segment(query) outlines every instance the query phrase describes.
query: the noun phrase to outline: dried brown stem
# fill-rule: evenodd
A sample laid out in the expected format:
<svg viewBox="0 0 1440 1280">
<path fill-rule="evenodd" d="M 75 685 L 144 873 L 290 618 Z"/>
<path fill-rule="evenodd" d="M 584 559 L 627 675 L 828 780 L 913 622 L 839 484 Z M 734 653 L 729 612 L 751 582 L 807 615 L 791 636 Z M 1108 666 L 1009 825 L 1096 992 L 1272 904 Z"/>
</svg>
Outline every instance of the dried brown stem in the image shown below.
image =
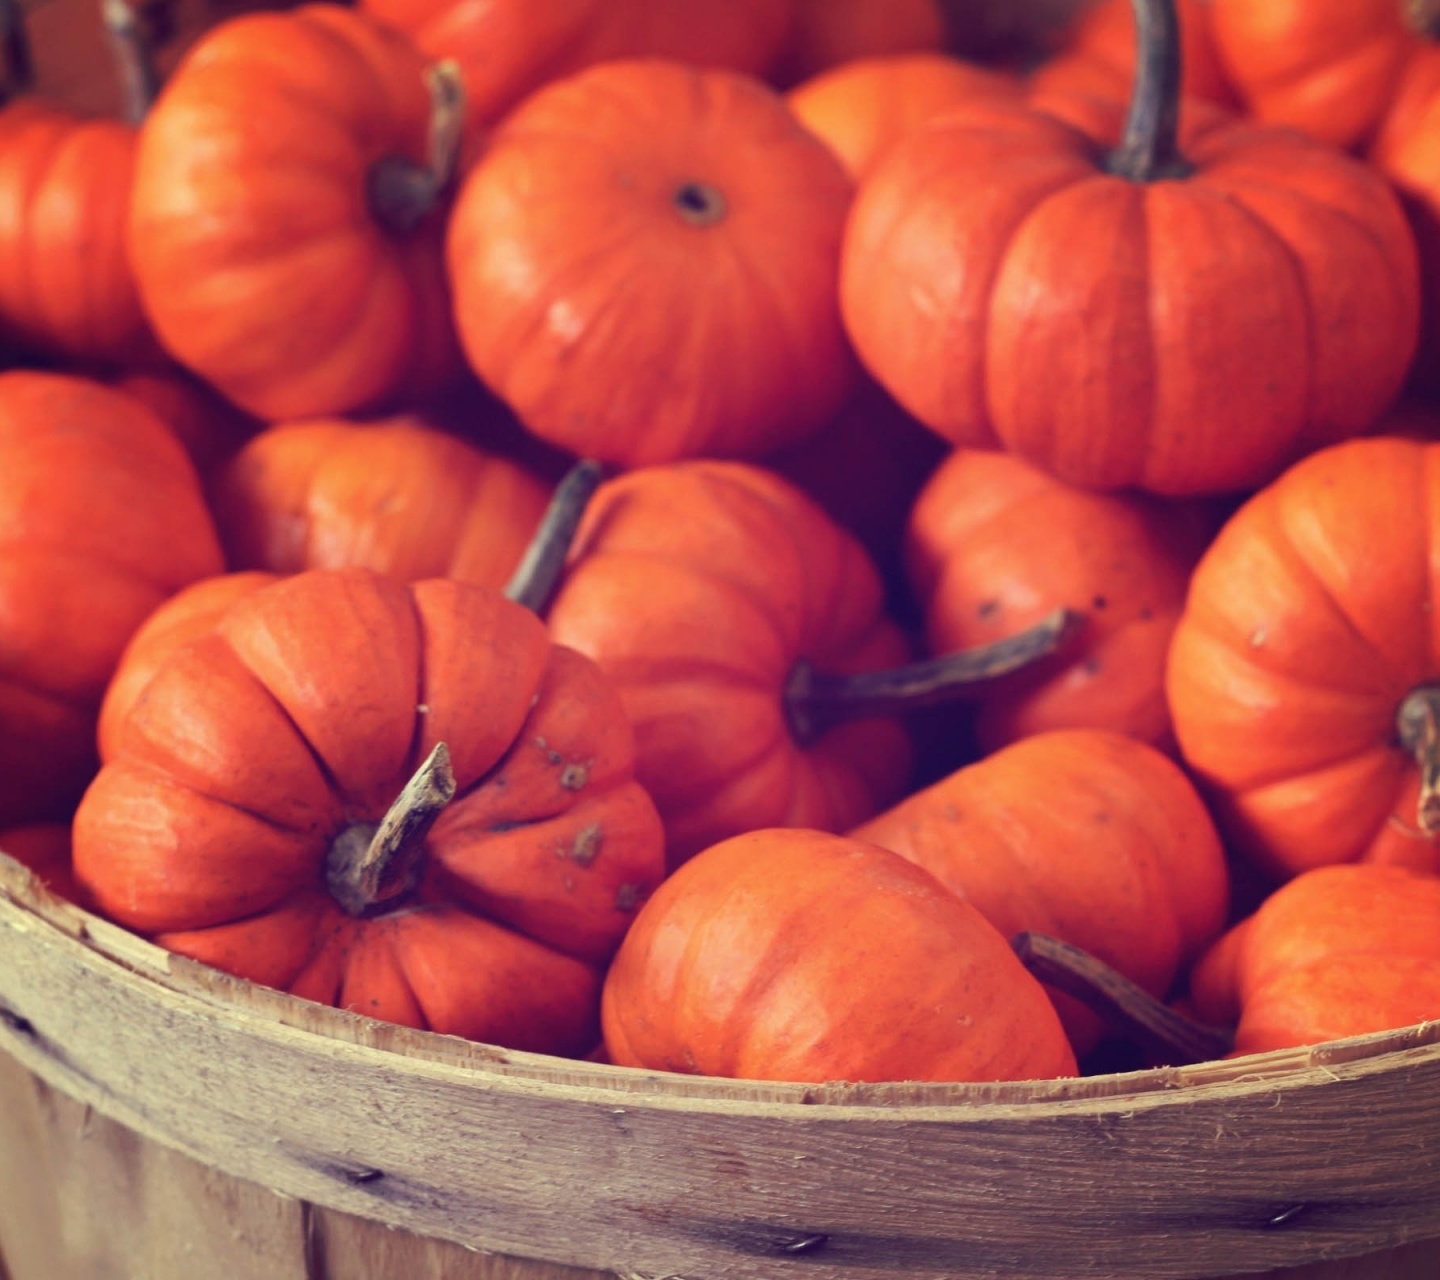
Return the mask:
<svg viewBox="0 0 1440 1280">
<path fill-rule="evenodd" d="M 544 613 L 558 583 L 580 522 L 590 501 L 603 479 L 603 466 L 595 460 L 582 460 L 570 470 L 558 485 L 540 525 L 523 558 L 505 588 L 506 597 L 538 614 Z"/>
<path fill-rule="evenodd" d="M 122 83 L 126 120 L 135 125 L 142 123 L 154 102 L 159 90 L 159 77 L 155 66 L 153 42 L 150 29 L 137 12 L 130 0 L 101 0 L 102 17 Z"/>
<path fill-rule="evenodd" d="M 1130 109 L 1121 146 L 1110 155 L 1107 167 L 1112 174 L 1142 183 L 1185 176 L 1191 169 L 1178 147 L 1179 113 L 1183 75 L 1179 18 L 1175 0 L 1132 0 L 1137 30 L 1138 52 Z"/>
<path fill-rule="evenodd" d="M 1401 743 L 1413 756 L 1420 775 L 1420 787 L 1417 818 L 1418 829 L 1428 837 L 1440 832 L 1440 686 L 1427 685 L 1416 688 L 1402 702 L 1397 715 L 1397 731 Z"/>
<path fill-rule="evenodd" d="M 447 59 L 426 69 L 426 83 L 430 94 L 431 106 L 426 161 L 423 165 L 404 157 L 386 157 L 373 164 L 368 175 L 368 201 L 375 216 L 390 230 L 400 235 L 412 232 L 436 207 L 455 177 L 464 119 L 464 91 L 459 64 Z"/>
</svg>

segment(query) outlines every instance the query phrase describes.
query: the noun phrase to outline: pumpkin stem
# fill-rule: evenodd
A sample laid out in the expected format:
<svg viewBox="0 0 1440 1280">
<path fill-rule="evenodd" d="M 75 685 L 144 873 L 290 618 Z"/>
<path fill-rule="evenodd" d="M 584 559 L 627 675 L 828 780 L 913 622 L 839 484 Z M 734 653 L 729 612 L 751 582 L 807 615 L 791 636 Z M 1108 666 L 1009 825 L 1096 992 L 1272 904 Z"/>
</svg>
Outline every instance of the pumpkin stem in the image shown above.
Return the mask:
<svg viewBox="0 0 1440 1280">
<path fill-rule="evenodd" d="M 1420 774 L 1420 787 L 1417 820 L 1418 829 L 1428 837 L 1440 832 L 1440 685 L 1426 685 L 1413 690 L 1402 702 L 1397 714 L 1397 731 L 1401 745 L 1412 753 Z"/>
<path fill-rule="evenodd" d="M 1135 80 L 1125 131 L 1120 147 L 1109 156 L 1106 169 L 1114 175 L 1142 183 L 1187 176 L 1193 170 L 1178 149 L 1178 126 L 1183 72 L 1179 19 L 1175 0 L 1131 0 L 1137 28 L 1138 49 Z"/>
<path fill-rule="evenodd" d="M 373 164 L 368 174 L 368 198 L 373 213 L 389 230 L 404 235 L 414 230 L 434 209 L 455 177 L 464 117 L 464 87 L 458 62 L 449 58 L 426 68 L 425 78 L 431 101 L 426 163 L 422 165 L 404 157 L 385 157 Z"/>
<path fill-rule="evenodd" d="M 412 890 L 419 879 L 424 838 L 457 791 L 446 743 L 438 743 L 405 787 L 377 826 L 358 822 L 341 833 L 333 843 L 327 859 L 326 880 L 331 894 L 348 914 L 358 918 L 373 914 Z"/>
<path fill-rule="evenodd" d="M 1234 1050 L 1233 1032 L 1203 1024 L 1173 1010 L 1132 981 L 1084 950 L 1043 934 L 1024 931 L 1013 938 L 1011 946 L 1028 971 L 1040 981 L 1081 1001 L 1111 1027 L 1131 1036 L 1156 1059 L 1170 1065 L 1182 1065 L 1219 1059 Z"/>
<path fill-rule="evenodd" d="M 1021 670 L 1054 653 L 1077 632 L 1083 615 L 1062 607 L 1026 630 L 986 646 L 932 658 L 895 669 L 846 675 L 818 672 L 803 659 L 794 666 L 784 691 L 784 701 L 792 735 L 803 745 L 813 742 L 830 727 L 846 721 L 895 714 L 957 700 L 973 692 L 976 687 Z"/>
<path fill-rule="evenodd" d="M 18 0 L 0 0 L 0 55 L 4 62 L 3 100 L 7 101 L 33 89 L 35 80 L 34 62 L 23 11 Z"/>
<path fill-rule="evenodd" d="M 555 591 L 580 522 L 593 495 L 603 479 L 603 466 L 595 460 L 583 460 L 574 465 L 557 487 L 540 525 L 517 568 L 504 589 L 506 597 L 538 614 L 543 613 Z"/>
<path fill-rule="evenodd" d="M 155 66 L 153 44 L 147 24 L 141 21 L 130 0 L 102 0 L 102 17 L 123 85 L 126 119 L 137 126 L 144 121 L 159 91 L 159 77 Z"/>
</svg>

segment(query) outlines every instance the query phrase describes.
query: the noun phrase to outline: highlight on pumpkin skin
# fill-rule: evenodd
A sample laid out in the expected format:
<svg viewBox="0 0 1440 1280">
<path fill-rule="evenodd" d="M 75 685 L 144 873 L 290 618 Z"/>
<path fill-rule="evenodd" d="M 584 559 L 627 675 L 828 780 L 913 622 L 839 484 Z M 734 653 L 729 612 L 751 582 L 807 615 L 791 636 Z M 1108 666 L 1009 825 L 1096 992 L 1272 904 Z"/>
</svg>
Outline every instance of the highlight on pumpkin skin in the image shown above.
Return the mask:
<svg viewBox="0 0 1440 1280">
<path fill-rule="evenodd" d="M 1399 395 L 1418 343 L 1420 284 L 1415 241 L 1397 196 L 1373 168 L 1294 133 L 1200 111 L 1178 136 L 1180 72 L 1174 0 L 1135 0 L 1142 18 L 1139 72 L 1122 136 L 1093 136 L 1067 115 L 995 101 L 951 111 L 897 142 L 856 193 L 842 253 L 841 298 L 847 329 L 865 366 L 912 413 L 955 444 L 1012 451 L 1069 483 L 1102 490 L 1138 488 L 1170 496 L 1240 493 L 1264 484 L 1304 452 L 1368 431 Z M 1237 297 L 1266 300 L 1259 308 L 1236 307 Z"/>
<path fill-rule="evenodd" d="M 1402 1028 L 1440 1017 L 1440 878 L 1398 867 L 1370 866 L 1330 866 L 1307 871 L 1275 890 L 1256 910 L 1221 937 L 1195 967 L 1190 984 L 1190 1002 L 1201 1018 L 1237 1026 L 1235 1054 L 1258 1053 Z"/>
<path fill-rule="evenodd" d="M 504 119 L 462 185 L 449 226 L 448 262 L 460 339 L 471 367 L 535 435 L 574 454 L 632 468 L 694 456 L 758 456 L 817 431 L 840 410 L 857 385 L 857 369 L 841 325 L 835 282 L 840 243 L 853 185 L 829 149 L 799 122 L 778 93 L 748 77 L 654 60 L 610 62 L 545 86 Z"/>
<path fill-rule="evenodd" d="M 806 830 L 787 829 L 750 832 L 708 848 L 670 876 L 642 908 L 608 972 L 602 999 L 602 1023 L 610 1061 L 623 1066 L 734 1078 L 801 1081 L 978 1080 L 1040 1079 L 1076 1075 L 1075 1057 L 1041 985 L 1026 972 L 1002 935 L 966 902 L 942 889 L 925 871 L 868 842 Z"/>
</svg>

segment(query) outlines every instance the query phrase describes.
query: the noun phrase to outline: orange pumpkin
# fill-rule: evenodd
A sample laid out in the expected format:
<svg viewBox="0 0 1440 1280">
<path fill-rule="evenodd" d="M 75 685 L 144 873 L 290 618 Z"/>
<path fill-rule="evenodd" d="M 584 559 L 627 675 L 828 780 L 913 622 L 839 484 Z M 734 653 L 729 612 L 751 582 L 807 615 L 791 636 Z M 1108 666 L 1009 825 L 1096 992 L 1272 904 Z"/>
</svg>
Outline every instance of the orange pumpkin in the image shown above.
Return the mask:
<svg viewBox="0 0 1440 1280">
<path fill-rule="evenodd" d="M 1029 78 L 1032 89 L 1043 93 L 1080 92 L 1126 98 L 1131 90 L 1136 68 L 1136 25 L 1131 0 L 1101 0 L 1085 7 L 1067 35 L 1062 51 L 1047 59 Z M 1213 30 L 1213 0 L 1178 0 L 1177 7 L 1181 26 L 1182 93 L 1229 107 L 1239 105 L 1216 48 Z"/>
<path fill-rule="evenodd" d="M 829 146 L 854 180 L 861 181 L 892 142 L 952 106 L 994 95 L 1018 97 L 1019 83 L 1009 75 L 938 52 L 869 57 L 846 62 L 803 81 L 790 90 L 786 99 L 799 120 Z"/>
<path fill-rule="evenodd" d="M 1261 120 L 1296 127 L 1332 145 L 1350 147 L 1366 141 L 1388 107 L 1404 60 L 1436 25 L 1434 4 L 1418 0 L 1212 0 L 1214 37 L 1230 78 L 1252 113 Z"/>
<path fill-rule="evenodd" d="M 861 546 L 794 486 L 762 468 L 742 463 L 696 461 L 630 472 L 602 485 L 581 524 L 548 616 L 553 637 L 593 657 L 615 685 L 637 734 L 637 774 L 662 812 L 672 865 L 726 837 L 762 827 L 849 828 L 899 797 L 911 773 L 912 747 L 897 715 L 915 693 L 943 694 L 994 669 L 965 656 L 923 668 L 925 681 L 913 681 L 891 670 L 908 655 L 904 635 L 883 613 L 883 584 Z M 1041 627 L 1005 660 L 1022 662 L 1052 647 L 1060 635 Z"/>
<path fill-rule="evenodd" d="M 212 630 L 171 651 L 120 727 L 117 749 L 86 792 L 74 821 L 76 876 L 104 913 L 176 951 L 249 979 L 391 1021 L 547 1053 L 584 1053 L 594 1044 L 601 970 L 662 869 L 661 830 L 652 804 L 633 778 L 633 741 L 623 713 L 592 662 L 552 642 L 534 615 L 490 589 L 437 579 L 410 585 L 359 569 L 310 572 L 279 580 L 231 604 Z"/>
<path fill-rule="evenodd" d="M 816 430 L 842 406 L 855 384 L 855 369 L 840 323 L 835 276 L 851 184 L 829 150 L 797 121 L 780 96 L 749 77 L 658 61 L 626 61 L 601 65 L 540 90 L 505 120 L 461 189 L 450 226 L 449 257 L 461 340 L 473 368 L 536 435 L 569 451 L 626 466 L 698 455 L 759 455 Z"/>
<path fill-rule="evenodd" d="M 946 16 L 938 0 L 796 0 L 794 21 L 790 31 L 786 51 L 776 77 L 780 83 L 792 84 L 859 60 L 939 52 L 947 42 Z"/>
<path fill-rule="evenodd" d="M 917 417 L 959 445 L 1009 449 L 1070 483 L 1101 489 L 1137 487 L 1172 495 L 1237 491 L 1258 486 L 1307 450 L 1368 430 L 1397 396 L 1418 341 L 1418 272 L 1414 242 L 1398 202 L 1380 174 L 1301 135 L 1201 113 L 1178 141 L 1179 32 L 1173 0 L 1140 0 L 1145 23 L 1136 89 L 1124 133 L 1093 134 L 1043 110 L 992 100 L 953 110 L 897 142 L 861 186 L 847 227 L 840 294 L 847 327 L 868 369 Z"/>
<path fill-rule="evenodd" d="M 42 355 L 112 366 L 159 363 L 163 356 L 144 314 L 126 250 L 125 227 L 131 193 L 136 143 L 135 124 L 112 118 L 82 116 L 27 93 L 0 108 L 0 331 L 7 340 Z M 7 87 L 28 88 L 29 52 L 21 10 L 15 5 L 6 31 Z M 115 35 L 121 50 L 141 58 L 140 37 L 133 19 Z M 146 102 L 138 100 L 132 109 L 142 113 Z"/>
<path fill-rule="evenodd" d="M 442 255 L 444 199 L 458 141 L 459 116 L 451 70 L 428 69 L 403 36 L 337 4 L 311 4 L 291 11 L 248 13 L 215 26 L 190 50 L 141 128 L 127 241 L 143 303 L 166 350 L 245 409 L 268 420 L 338 413 L 429 393 L 458 369 Z"/>
<path fill-rule="evenodd" d="M 1189 1001 L 1202 1019 L 1236 1026 L 1236 1054 L 1258 1053 L 1400 1028 L 1440 1018 L 1440 880 L 1396 866 L 1329 866 L 1306 871 L 1275 891 L 1256 911 L 1220 938 L 1194 969 Z"/>
<path fill-rule="evenodd" d="M 891 849 L 933 874 L 945 887 L 975 907 L 1007 938 L 1029 931 L 1049 935 L 1084 949 L 1156 997 L 1165 997 L 1177 977 L 1224 929 L 1228 904 L 1228 874 L 1221 845 L 1203 802 L 1180 769 L 1168 757 L 1133 739 L 1101 730 L 1071 730 L 1039 734 L 966 766 L 854 829 L 850 835 Z M 1069 997 L 1055 994 L 1057 1008 L 1078 1054 L 1096 1045 L 1102 1028 L 1092 1013 Z"/>
<path fill-rule="evenodd" d="M 517 565 L 549 502 L 549 488 L 525 468 L 438 429 L 420 415 L 407 414 L 374 421 L 320 420 L 276 426 L 254 437 L 216 477 L 213 499 L 217 522 L 232 568 L 292 573 L 309 568 L 367 567 L 408 581 L 441 576 L 496 587 L 503 586 Z"/>
<path fill-rule="evenodd" d="M 599 62 L 634 57 L 664 58 L 758 74 L 770 68 L 789 34 L 795 0 L 725 0 L 720 5 L 699 0 L 361 0 L 362 10 L 409 35 L 428 57 L 454 59 L 462 69 L 468 119 L 472 127 L 492 126 L 525 98 L 555 79 L 565 78 Z"/>
<path fill-rule="evenodd" d="M 222 398 L 208 385 L 176 365 L 160 369 L 127 372 L 115 378 L 110 385 L 143 403 L 169 426 L 186 450 L 200 475 L 207 478 L 235 453 L 261 426 L 257 421 Z"/>
<path fill-rule="evenodd" d="M 991 642 L 1032 624 L 1060 603 L 1085 615 L 1083 634 L 1062 654 L 989 693 L 976 716 L 977 741 L 986 752 L 1031 734 L 1061 728 L 1104 728 L 1127 734 L 1161 748 L 1173 745 L 1164 685 L 1166 655 L 1193 568 L 1212 529 L 1209 514 L 1195 503 L 1163 503 L 1139 494 L 1099 494 L 1068 486 L 1013 455 L 962 448 L 954 450 L 930 477 L 911 511 L 906 542 L 907 575 L 923 610 L 928 649 L 939 654 Z"/>
<path fill-rule="evenodd" d="M 1348 442 L 1308 457 L 1246 503 L 1227 523 L 1197 566 L 1168 660 L 1167 689 L 1180 750 L 1207 788 L 1233 844 L 1278 879 L 1318 866 L 1361 859 L 1405 863 L 1440 873 L 1440 635 L 1429 607 L 1434 593 L 1431 549 L 1440 538 L 1440 446 L 1390 436 Z"/>
<path fill-rule="evenodd" d="M 708 849 L 671 876 L 641 911 L 609 970 L 603 994 L 603 1028 L 610 1061 L 620 1065 L 717 1076 L 795 1081 L 994 1080 L 1046 1078 L 1076 1074 L 1075 1058 L 1043 989 L 1022 967 L 1005 939 L 977 910 L 910 863 L 867 842 L 800 829 L 746 833 Z"/>
<path fill-rule="evenodd" d="M 189 582 L 221 572 L 221 552 L 195 473 L 181 446 L 154 415 L 127 396 L 85 379 L 56 374 L 14 371 L 0 374 L 0 826 L 66 816 L 93 772 L 96 713 L 102 693 L 131 634 L 159 603 Z"/>
</svg>

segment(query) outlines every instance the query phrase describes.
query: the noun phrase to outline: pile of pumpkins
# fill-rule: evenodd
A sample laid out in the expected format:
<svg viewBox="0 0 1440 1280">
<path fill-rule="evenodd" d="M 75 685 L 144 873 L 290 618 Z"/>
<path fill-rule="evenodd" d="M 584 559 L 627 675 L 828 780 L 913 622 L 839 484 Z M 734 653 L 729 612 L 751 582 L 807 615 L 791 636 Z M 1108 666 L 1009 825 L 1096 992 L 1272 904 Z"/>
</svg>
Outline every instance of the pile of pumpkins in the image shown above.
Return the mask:
<svg viewBox="0 0 1440 1280">
<path fill-rule="evenodd" d="M 792 1081 L 1037 1079 L 1150 1061 L 1264 1051 L 1440 1018 L 1440 443 L 1440 82 L 1440 13 L 1394 0 L 1098 0 L 1025 63 L 966 62 L 937 0 L 365 0 L 257 10 L 213 22 L 156 85 L 153 13 L 111 0 L 102 5 L 131 119 L 82 118 L 27 88 L 24 42 L 12 41 L 0 140 L 0 845 L 58 895 L 227 973 L 373 1017 L 513 1048 L 671 1071 Z"/>
</svg>

